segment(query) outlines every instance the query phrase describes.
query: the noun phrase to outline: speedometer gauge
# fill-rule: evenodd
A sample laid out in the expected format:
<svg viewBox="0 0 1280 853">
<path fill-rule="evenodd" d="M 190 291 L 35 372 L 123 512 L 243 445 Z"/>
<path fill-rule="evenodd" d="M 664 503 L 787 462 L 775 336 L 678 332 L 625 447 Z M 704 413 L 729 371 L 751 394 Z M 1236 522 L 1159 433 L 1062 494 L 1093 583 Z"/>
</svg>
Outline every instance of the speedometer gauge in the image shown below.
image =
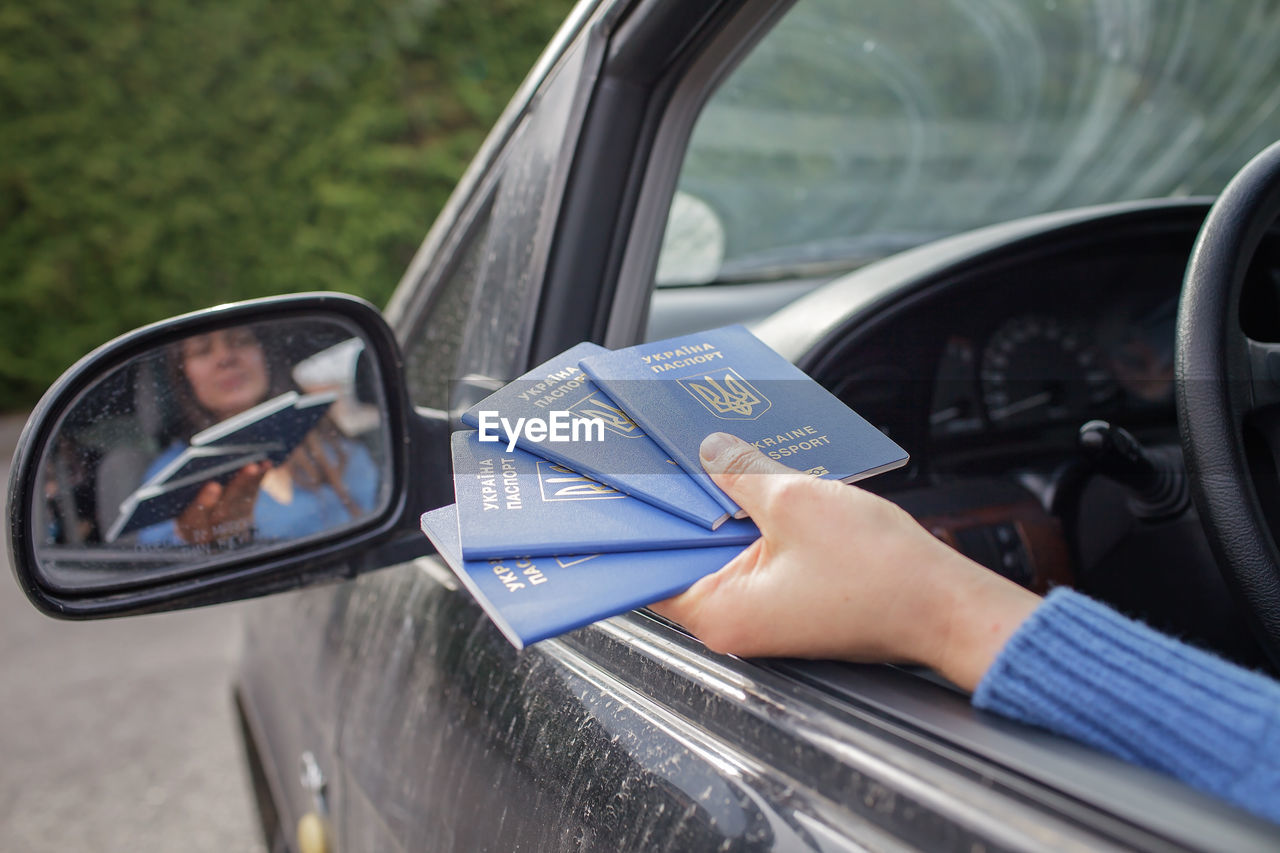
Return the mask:
<svg viewBox="0 0 1280 853">
<path fill-rule="evenodd" d="M 993 426 L 1012 426 L 1074 418 L 1087 419 L 1092 406 L 1105 402 L 1115 394 L 1116 386 L 1099 353 L 1083 334 L 1054 318 L 1042 315 L 1025 315 L 1006 321 L 990 338 L 983 352 L 980 375 L 984 407 Z"/>
</svg>

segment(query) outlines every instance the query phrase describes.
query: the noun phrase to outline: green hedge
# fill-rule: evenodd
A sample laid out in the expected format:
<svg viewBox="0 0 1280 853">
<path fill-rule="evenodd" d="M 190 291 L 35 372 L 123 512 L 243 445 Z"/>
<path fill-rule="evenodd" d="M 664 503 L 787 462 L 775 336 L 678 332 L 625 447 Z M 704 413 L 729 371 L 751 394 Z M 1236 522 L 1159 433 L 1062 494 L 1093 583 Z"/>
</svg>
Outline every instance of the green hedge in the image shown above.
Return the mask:
<svg viewBox="0 0 1280 853">
<path fill-rule="evenodd" d="M 301 290 L 329 289 L 356 293 L 382 304 L 484 135 L 572 4 L 566 0 L 326 0 L 319 2 L 132 0 L 21 0 L 0 10 L 0 411 L 29 406 L 64 368 L 99 343 L 148 321 L 228 300 Z"/>
</svg>

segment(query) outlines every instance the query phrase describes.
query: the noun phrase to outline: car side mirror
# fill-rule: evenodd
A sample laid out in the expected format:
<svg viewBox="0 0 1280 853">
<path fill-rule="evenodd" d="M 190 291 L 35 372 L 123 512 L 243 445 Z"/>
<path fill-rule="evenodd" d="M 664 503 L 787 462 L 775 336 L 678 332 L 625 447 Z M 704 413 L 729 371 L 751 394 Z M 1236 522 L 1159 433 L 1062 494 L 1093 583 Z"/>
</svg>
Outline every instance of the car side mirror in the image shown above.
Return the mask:
<svg viewBox="0 0 1280 853">
<path fill-rule="evenodd" d="M 301 583 L 299 578 L 346 572 L 342 559 L 390 537 L 406 518 L 406 460 L 410 422 L 398 347 L 379 312 L 363 300 L 333 293 L 257 300 L 203 311 L 150 326 L 112 341 L 74 365 L 39 402 L 19 442 L 9 486 L 9 532 L 12 563 L 21 586 L 35 605 L 51 615 L 80 618 L 140 612 L 246 597 Z"/>
</svg>

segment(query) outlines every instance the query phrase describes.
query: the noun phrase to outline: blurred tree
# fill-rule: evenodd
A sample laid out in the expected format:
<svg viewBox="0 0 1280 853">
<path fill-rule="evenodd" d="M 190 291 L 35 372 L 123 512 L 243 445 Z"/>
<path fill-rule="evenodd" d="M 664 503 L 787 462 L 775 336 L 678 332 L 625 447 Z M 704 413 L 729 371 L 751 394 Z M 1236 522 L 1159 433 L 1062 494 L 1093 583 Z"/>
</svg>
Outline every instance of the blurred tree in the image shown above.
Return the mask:
<svg viewBox="0 0 1280 853">
<path fill-rule="evenodd" d="M 310 3 L 174 0 L 27 0 L 0 8 L 0 411 L 31 405 L 64 368 L 96 345 L 139 324 L 228 300 L 301 290 L 342 290 L 382 304 L 487 130 L 573 3 L 568 0 L 320 0 Z"/>
</svg>

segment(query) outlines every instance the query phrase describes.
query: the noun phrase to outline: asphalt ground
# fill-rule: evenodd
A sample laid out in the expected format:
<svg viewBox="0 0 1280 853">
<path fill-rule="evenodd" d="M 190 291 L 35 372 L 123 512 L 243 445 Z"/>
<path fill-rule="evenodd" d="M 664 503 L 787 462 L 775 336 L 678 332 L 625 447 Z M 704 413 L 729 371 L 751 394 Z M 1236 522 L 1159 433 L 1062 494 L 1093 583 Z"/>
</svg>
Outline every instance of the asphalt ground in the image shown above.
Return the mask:
<svg viewBox="0 0 1280 853">
<path fill-rule="evenodd" d="M 0 576 L 0 851 L 73 851 L 148 853 L 163 851 L 265 851 L 231 703 L 231 681 L 239 636 L 237 607 L 221 606 L 175 613 L 88 622 L 67 622 L 43 616 L 29 605 L 13 580 L 5 550 Z M 0 415 L 0 484 L 7 484 L 10 462 L 23 418 Z"/>
</svg>

